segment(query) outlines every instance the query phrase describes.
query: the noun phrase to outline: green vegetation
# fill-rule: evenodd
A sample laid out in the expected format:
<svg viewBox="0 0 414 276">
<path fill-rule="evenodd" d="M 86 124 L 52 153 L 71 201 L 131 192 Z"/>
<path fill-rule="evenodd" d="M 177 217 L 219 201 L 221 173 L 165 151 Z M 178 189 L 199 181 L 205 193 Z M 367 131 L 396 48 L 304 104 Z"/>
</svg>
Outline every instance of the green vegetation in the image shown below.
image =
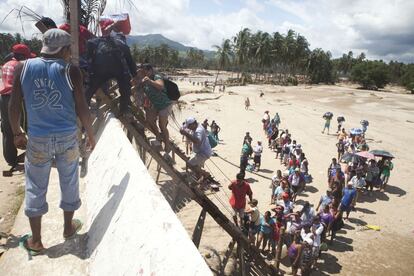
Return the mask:
<svg viewBox="0 0 414 276">
<path fill-rule="evenodd" d="M 401 85 L 414 92 L 414 64 L 405 64 L 394 60 L 387 63 L 380 61 L 372 61 L 366 60 L 365 54 L 361 53 L 357 56 L 351 51 L 339 58 L 333 60 L 330 52 L 319 48 L 311 50 L 305 37 L 290 29 L 285 35 L 278 32 L 271 34 L 260 31 L 253 33 L 246 27 L 231 38 L 225 39 L 222 45 L 214 47 L 216 51 L 215 57 L 211 57 L 210 52 L 188 47 L 165 38 L 160 35 L 149 35 L 140 37 L 144 44 L 132 44 L 131 49 L 132 55 L 138 63 L 148 62 L 165 69 L 174 68 L 196 68 L 233 71 L 237 74 L 236 82 L 241 83 L 258 81 L 286 85 L 296 85 L 303 82 L 314 83 L 335 83 L 339 78 L 351 80 L 360 84 L 362 88 L 369 89 L 383 88 L 386 84 L 391 83 Z M 39 54 L 41 47 L 41 41 L 35 38 L 25 39 L 19 34 L 0 33 L 0 64 L 4 62 L 4 57 L 9 54 L 12 46 L 17 43 L 26 43 L 34 53 Z"/>
<path fill-rule="evenodd" d="M 388 85 L 390 78 L 390 74 L 389 69 L 387 64 L 382 61 L 362 61 L 354 66 L 351 71 L 351 79 L 356 82 L 362 85 L 363 88 L 367 89 L 373 87 L 380 88 L 384 88 L 387 83 Z"/>
<path fill-rule="evenodd" d="M 27 45 L 28 45 L 32 52 L 38 55 L 40 52 L 42 45 L 42 43 L 40 39 L 34 38 L 30 39 L 30 40 L 22 38 L 22 36 L 18 33 L 14 35 L 7 33 L 0 33 L 0 64 L 4 64 L 4 59 L 11 51 L 12 46 L 19 43 L 23 43 Z"/>
</svg>

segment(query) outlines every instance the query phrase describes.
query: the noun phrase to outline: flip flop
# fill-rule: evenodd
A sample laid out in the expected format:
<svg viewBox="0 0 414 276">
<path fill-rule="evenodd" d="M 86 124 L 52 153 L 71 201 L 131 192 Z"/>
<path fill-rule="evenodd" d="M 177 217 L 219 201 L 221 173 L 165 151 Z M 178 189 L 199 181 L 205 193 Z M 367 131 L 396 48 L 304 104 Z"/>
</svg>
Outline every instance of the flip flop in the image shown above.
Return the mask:
<svg viewBox="0 0 414 276">
<path fill-rule="evenodd" d="M 31 234 L 27 234 L 23 236 L 22 236 L 19 241 L 19 246 L 25 250 L 31 256 L 36 256 L 40 254 L 42 254 L 44 249 L 40 250 L 38 250 L 32 249 L 28 247 L 28 242 L 27 244 L 28 239 L 32 237 L 32 235 Z"/>
<path fill-rule="evenodd" d="M 69 236 L 65 236 L 64 234 L 64 239 L 67 240 L 69 240 L 75 237 L 81 229 L 83 225 L 83 223 L 78 219 L 74 219 L 73 218 L 72 223 L 74 226 L 75 230 L 73 234 Z"/>
</svg>

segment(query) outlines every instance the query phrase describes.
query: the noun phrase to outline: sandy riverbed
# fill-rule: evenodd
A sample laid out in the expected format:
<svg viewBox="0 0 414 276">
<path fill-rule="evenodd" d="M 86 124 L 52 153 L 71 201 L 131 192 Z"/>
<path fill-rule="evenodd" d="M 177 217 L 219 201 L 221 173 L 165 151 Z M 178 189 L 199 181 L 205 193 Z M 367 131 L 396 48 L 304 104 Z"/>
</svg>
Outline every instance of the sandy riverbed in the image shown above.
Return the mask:
<svg viewBox="0 0 414 276">
<path fill-rule="evenodd" d="M 180 123 L 190 114 L 200 121 L 205 119 L 216 120 L 222 129 L 220 134 L 221 144 L 214 149 L 220 157 L 213 157 L 206 163 L 207 167 L 224 186 L 216 195 L 211 197 L 226 215 L 230 216 L 228 198 L 230 194 L 226 187 L 229 182 L 227 177 L 234 179 L 237 172 L 242 139 L 246 131 L 250 131 L 254 141 L 266 141 L 260 123 L 264 110 L 269 110 L 272 116 L 277 112 L 281 115 L 281 128 L 288 128 L 292 135 L 302 146 L 310 163 L 310 172 L 315 180 L 298 199 L 298 210 L 305 200 L 316 205 L 320 195 L 326 191 L 326 169 L 332 157 L 336 156 L 336 136 L 321 134 L 323 124 L 322 113 L 329 111 L 346 117 L 345 128 L 358 127 L 361 119 L 367 119 L 370 123 L 367 134 L 368 143 L 371 149 L 385 149 L 395 154 L 394 168 L 386 193 L 375 192 L 373 197 L 362 196 L 356 212 L 351 213 L 351 218 L 327 253 L 323 253 L 315 275 L 329 275 L 333 274 L 350 275 L 410 275 L 414 268 L 412 248 L 414 244 L 414 221 L 411 217 L 414 207 L 412 193 L 414 189 L 410 177 L 413 171 L 414 149 L 411 145 L 414 135 L 414 96 L 410 95 L 359 90 L 348 86 L 308 86 L 286 87 L 266 85 L 251 85 L 241 87 L 226 87 L 226 93 L 187 94 L 179 99 L 186 103 L 181 113 L 175 113 Z M 247 173 L 246 177 L 250 183 L 255 197 L 259 200 L 259 208 L 263 214 L 268 208 L 270 199 L 269 178 L 279 169 L 283 169 L 273 153 L 266 148 L 262 157 L 262 170 L 259 175 Z M 208 216 L 201 241 L 200 250 L 204 254 L 209 253 L 213 256 L 206 261 L 217 270 L 220 258 L 213 252 L 223 255 L 231 238 Z M 183 199 L 177 214 L 191 235 L 201 210 L 197 203 Z M 185 80 L 177 82 L 182 92 L 194 91 L 202 88 Z M 176 127 L 170 124 L 170 132 L 179 145 L 185 148 Z M 364 224 L 378 225 L 382 228 L 379 232 L 360 230 Z M 251 110 L 244 110 L 244 99 L 248 96 L 251 102 Z M 161 179 L 161 183 L 169 178 L 164 175 Z M 259 97 L 260 92 L 264 92 L 264 97 Z M 215 80 L 211 75 L 206 79 Z M 225 173 L 220 173 L 216 165 Z M 169 190 L 167 184 L 163 190 Z M 229 267 L 226 274 L 231 272 Z"/>
</svg>

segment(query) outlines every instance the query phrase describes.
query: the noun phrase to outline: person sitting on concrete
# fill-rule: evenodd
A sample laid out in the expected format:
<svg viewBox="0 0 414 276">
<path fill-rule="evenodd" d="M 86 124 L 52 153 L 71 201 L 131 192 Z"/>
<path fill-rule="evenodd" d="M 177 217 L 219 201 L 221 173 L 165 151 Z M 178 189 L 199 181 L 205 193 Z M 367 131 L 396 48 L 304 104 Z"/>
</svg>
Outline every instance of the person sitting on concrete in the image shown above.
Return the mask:
<svg viewBox="0 0 414 276">
<path fill-rule="evenodd" d="M 196 173 L 197 178 L 200 184 L 208 174 L 201 169 L 204 165 L 205 161 L 209 159 L 212 154 L 212 150 L 207 136 L 207 132 L 202 125 L 197 122 L 195 118 L 190 117 L 186 119 L 184 127 L 180 129 L 180 133 L 189 139 L 193 144 L 193 148 L 194 156 L 187 162 L 187 166 Z"/>
</svg>

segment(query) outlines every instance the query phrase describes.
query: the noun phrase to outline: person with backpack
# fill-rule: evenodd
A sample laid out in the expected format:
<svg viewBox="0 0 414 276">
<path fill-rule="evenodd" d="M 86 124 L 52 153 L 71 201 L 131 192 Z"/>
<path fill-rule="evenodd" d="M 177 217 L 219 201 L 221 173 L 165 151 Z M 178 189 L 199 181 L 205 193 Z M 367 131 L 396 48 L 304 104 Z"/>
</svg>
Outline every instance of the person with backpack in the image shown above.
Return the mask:
<svg viewBox="0 0 414 276">
<path fill-rule="evenodd" d="M 168 123 L 168 118 L 172 111 L 172 102 L 168 96 L 167 91 L 163 77 L 155 72 L 151 64 L 140 64 L 138 68 L 137 78 L 139 90 L 143 92 L 148 98 L 151 104 L 150 108 L 146 109 L 146 119 L 157 137 L 161 135 L 165 146 L 164 149 L 166 158 L 171 149 L 169 138 L 169 132 L 167 127 Z M 158 118 L 158 126 L 155 124 Z"/>
<path fill-rule="evenodd" d="M 137 66 L 131 55 L 130 49 L 126 43 L 122 40 L 109 36 L 94 38 L 87 41 L 87 52 L 89 67 L 89 75 L 90 81 L 88 90 L 86 92 L 86 99 L 89 106 L 93 96 L 99 88 L 111 79 L 116 79 L 119 89 L 120 95 L 120 116 L 127 115 L 129 105 L 131 105 L 130 94 L 131 96 L 131 76 L 134 77 L 137 75 Z"/>
</svg>

